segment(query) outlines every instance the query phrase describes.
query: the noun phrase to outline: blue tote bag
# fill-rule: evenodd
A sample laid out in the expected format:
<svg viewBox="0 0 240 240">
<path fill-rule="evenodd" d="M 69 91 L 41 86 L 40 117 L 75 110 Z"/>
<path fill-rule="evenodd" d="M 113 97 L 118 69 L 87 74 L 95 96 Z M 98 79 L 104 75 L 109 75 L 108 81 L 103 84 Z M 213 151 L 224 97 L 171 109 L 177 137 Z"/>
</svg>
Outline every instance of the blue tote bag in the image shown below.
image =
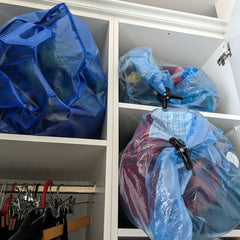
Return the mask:
<svg viewBox="0 0 240 240">
<path fill-rule="evenodd" d="M 76 17 L 72 15 L 65 4 L 60 4 L 49 10 L 39 11 L 16 17 L 11 20 L 0 29 L 0 132 L 5 133 L 11 133 L 41 135 L 69 137 L 96 138 L 100 137 L 106 109 L 107 82 L 104 75 L 100 59 L 99 52 L 88 27 Z"/>
</svg>

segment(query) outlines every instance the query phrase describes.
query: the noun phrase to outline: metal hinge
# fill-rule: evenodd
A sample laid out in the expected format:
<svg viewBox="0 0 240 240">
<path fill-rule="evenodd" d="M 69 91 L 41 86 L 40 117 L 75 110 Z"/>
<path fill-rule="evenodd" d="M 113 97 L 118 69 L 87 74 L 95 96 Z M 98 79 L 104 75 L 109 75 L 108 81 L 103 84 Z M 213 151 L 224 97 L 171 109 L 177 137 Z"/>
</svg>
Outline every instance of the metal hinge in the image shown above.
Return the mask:
<svg viewBox="0 0 240 240">
<path fill-rule="evenodd" d="M 229 42 L 227 44 L 228 50 L 223 53 L 217 61 L 218 65 L 225 65 L 225 62 L 227 58 L 232 56 L 232 54 Z"/>
</svg>

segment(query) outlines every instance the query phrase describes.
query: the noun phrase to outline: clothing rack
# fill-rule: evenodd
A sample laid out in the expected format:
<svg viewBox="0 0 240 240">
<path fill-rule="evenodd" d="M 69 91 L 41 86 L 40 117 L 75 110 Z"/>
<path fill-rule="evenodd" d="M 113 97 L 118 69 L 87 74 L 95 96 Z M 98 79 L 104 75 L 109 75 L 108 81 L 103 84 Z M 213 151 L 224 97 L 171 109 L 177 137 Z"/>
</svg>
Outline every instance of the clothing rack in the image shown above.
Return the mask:
<svg viewBox="0 0 240 240">
<path fill-rule="evenodd" d="M 57 185 L 53 185 L 48 187 L 48 193 L 56 193 L 58 192 L 60 194 L 90 194 L 101 193 L 104 191 L 103 188 L 97 187 L 95 183 L 94 185 L 71 186 L 67 185 L 60 185 L 59 190 Z M 25 184 L 17 184 L 14 189 L 14 191 L 12 191 L 12 184 L 8 184 L 6 189 L 5 193 L 18 193 L 22 191 L 25 192 L 27 187 L 28 191 L 34 191 L 36 185 L 29 184 L 23 185 Z M 43 193 L 44 186 L 43 185 L 39 185 L 37 190 L 36 193 Z M 0 186 L 2 185 L 4 184 L 0 184 Z"/>
<path fill-rule="evenodd" d="M 4 223 L 2 227 L 8 226 L 8 231 L 14 230 L 17 217 L 11 214 L 6 208 L 11 204 L 13 197 L 12 193 L 18 193 L 28 196 L 32 196 L 38 193 L 42 194 L 41 207 L 44 208 L 46 207 L 46 193 L 54 194 L 53 193 L 58 195 L 58 198 L 60 198 L 60 194 L 94 194 L 98 192 L 102 191 L 102 189 L 96 187 L 96 184 L 92 185 L 84 185 L 70 186 L 60 184 L 54 186 L 52 180 L 47 180 L 44 185 L 40 185 L 40 183 L 28 184 L 27 183 L 19 184 L 15 183 L 11 184 L 6 183 L 2 183 L 1 194 L 1 214 L 2 212 L 1 224 Z M 67 213 L 70 213 L 70 205 L 75 204 L 75 200 L 71 204 L 70 201 L 68 207 L 61 205 L 61 201 L 54 205 L 55 214 L 51 215 L 55 220 L 51 219 L 56 226 L 46 229 L 41 229 L 42 221 L 42 217 L 46 217 L 45 212 L 41 213 L 39 211 L 37 215 L 32 209 L 31 212 L 26 215 L 26 221 L 24 220 L 22 224 L 26 224 L 27 228 L 19 228 L 17 232 L 13 233 L 17 236 L 13 235 L 14 239 L 18 239 L 18 235 L 24 234 L 25 233 L 29 234 L 28 230 L 33 226 L 34 231 L 30 234 L 39 234 L 34 230 L 42 231 L 42 240 L 49 240 L 54 239 L 61 236 L 66 237 L 67 232 L 71 232 L 90 225 L 90 216 L 81 217 L 72 221 L 68 222 L 66 217 Z M 5 195 L 5 193 L 10 193 L 10 195 L 3 204 L 3 198 Z M 62 217 L 62 223 L 64 224 L 58 225 L 60 221 L 56 219 Z M 20 205 L 18 209 L 22 209 Z M 55 215 L 59 210 L 59 214 Z M 60 199 L 54 199 L 57 201 Z M 28 204 L 26 208 L 29 208 Z M 73 211 L 71 206 L 71 212 Z"/>
</svg>

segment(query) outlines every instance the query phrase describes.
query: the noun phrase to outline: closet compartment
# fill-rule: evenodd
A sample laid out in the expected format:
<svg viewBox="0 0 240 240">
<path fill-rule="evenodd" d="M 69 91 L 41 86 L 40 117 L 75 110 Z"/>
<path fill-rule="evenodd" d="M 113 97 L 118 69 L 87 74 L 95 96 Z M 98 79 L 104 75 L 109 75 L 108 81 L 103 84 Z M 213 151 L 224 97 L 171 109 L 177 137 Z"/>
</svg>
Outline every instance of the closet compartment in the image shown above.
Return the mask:
<svg viewBox="0 0 240 240">
<path fill-rule="evenodd" d="M 70 8 L 71 13 L 78 17 L 80 20 L 88 26 L 95 42 L 99 50 L 102 65 L 107 82 L 108 82 L 109 69 L 108 65 L 109 57 L 109 18 L 99 15 L 92 14 L 88 14 L 84 12 L 75 11 Z M 29 6 L 21 6 L 13 4 L 6 4 L 0 2 L 0 27 L 9 20 L 16 16 L 25 14 L 44 9 L 48 9 L 52 8 L 55 4 L 51 3 L 46 3 L 46 5 L 36 4 L 29 4 Z M 107 107 L 106 115 L 102 130 L 101 139 L 107 140 L 107 117 L 109 109 Z"/>
<path fill-rule="evenodd" d="M 80 238 L 81 239 L 94 239 L 97 237 L 92 234 L 99 234 L 96 236 L 101 236 L 102 232 L 101 224 L 96 216 L 94 205 L 102 204 L 96 196 L 100 196 L 100 193 L 103 193 L 103 188 L 98 187 L 95 185 L 90 185 L 83 182 L 71 181 L 53 181 L 53 186 L 49 186 L 46 197 L 47 202 L 51 199 L 60 200 L 65 202 L 65 206 L 69 212 L 68 205 L 72 203 L 73 209 L 72 207 L 73 213 L 67 213 L 68 229 L 68 239 L 72 240 Z M 35 192 L 36 183 L 40 184 L 37 191 L 37 199 L 40 199 L 40 206 L 42 201 L 43 196 L 43 192 L 45 181 L 37 180 L 30 180 L 8 179 L 7 182 L 8 184 L 6 189 L 5 198 L 9 197 L 12 189 L 13 183 L 17 183 L 17 184 L 13 193 L 13 198 L 17 199 L 21 199 L 21 194 L 27 196 L 26 187 L 28 188 L 28 193 Z M 61 230 L 59 229 L 60 225 L 55 227 L 47 229 L 43 231 L 44 240 L 53 239 L 49 236 L 60 236 Z M 6 179 L 0 179 L 2 189 L 2 183 L 6 183 Z M 31 201 L 33 195 L 29 195 L 29 200 Z M 2 229 L 0 227 L 0 233 L 2 233 Z M 56 214 L 54 210 L 52 214 Z M 68 200 L 71 196 L 71 201 Z M 5 239 L 3 235 L 3 239 Z M 24 209 L 24 203 L 23 206 Z"/>
<path fill-rule="evenodd" d="M 184 67 L 189 66 L 197 67 L 203 69 L 212 79 L 218 87 L 218 94 L 220 98 L 216 113 L 240 114 L 239 105 L 239 94 L 236 88 L 237 86 L 231 71 L 231 67 L 227 59 L 225 66 L 220 66 L 216 63 L 223 52 L 227 51 L 227 45 L 224 40 L 224 36 L 220 37 L 214 37 L 210 35 L 206 36 L 195 34 L 191 34 L 178 31 L 169 30 L 159 25 L 150 25 L 141 22 L 120 20 L 119 25 L 119 57 L 120 57 L 133 48 L 138 47 L 152 47 L 153 56 L 170 63 L 176 64 Z"/>
<path fill-rule="evenodd" d="M 218 34 L 212 30 L 208 32 L 207 28 L 203 31 L 193 27 L 192 31 L 189 31 L 188 26 L 177 26 L 176 19 L 172 18 L 168 21 L 157 23 L 153 20 L 146 19 L 146 21 L 119 18 L 118 25 L 118 35 L 116 34 L 118 46 L 117 56 L 115 59 L 117 63 L 119 58 L 133 48 L 138 47 L 151 47 L 154 56 L 164 61 L 182 66 L 191 66 L 201 68 L 210 76 L 217 86 L 220 99 L 216 113 L 201 112 L 211 123 L 224 130 L 225 134 L 235 127 L 239 125 L 240 121 L 239 80 L 236 76 L 233 61 L 234 59 L 230 57 L 227 58 L 224 65 L 218 65 L 217 62 L 221 55 L 228 50 L 228 41 L 233 54 L 238 54 L 238 49 L 232 49 L 235 44 L 233 36 Z M 120 102 L 118 97 L 116 114 L 119 114 L 118 122 L 114 125 L 119 128 L 118 134 L 115 134 L 115 143 L 118 143 L 118 154 L 122 151 L 131 139 L 142 115 L 156 108 L 155 106 L 150 106 L 125 103 Z M 127 228 L 118 228 L 117 232 L 112 232 L 117 235 L 119 239 L 148 239 L 146 235 L 142 230 Z M 240 235 L 239 230 L 235 230 L 226 235 L 231 237 Z M 114 207 L 118 201 L 115 197 L 113 200 L 113 217 L 117 212 Z M 217 19 L 202 18 L 202 23 L 211 22 Z M 115 75 L 115 83 L 118 84 L 118 75 L 116 70 Z M 239 145 L 239 140 L 233 139 L 233 145 Z M 116 163 L 114 173 L 117 174 L 118 167 Z M 115 184 L 118 185 L 118 179 L 115 177 Z M 119 94 L 117 86 L 114 93 Z M 189 16 L 190 23 L 193 16 Z M 195 24 L 195 18 L 191 21 Z M 230 22 L 228 28 L 233 24 Z M 217 30 L 217 21 L 215 23 Z M 117 154 L 113 155 L 117 158 Z M 116 225 L 117 221 L 113 221 Z M 117 146 L 114 150 L 117 151 Z"/>
<path fill-rule="evenodd" d="M 1 180 L 11 182 L 11 179 L 16 179 L 22 182 L 26 181 L 31 182 L 43 181 L 47 179 L 51 179 L 65 185 L 71 184 L 79 186 L 87 186 L 94 187 L 94 192 L 77 195 L 80 201 L 89 201 L 89 203 L 77 207 L 76 214 L 73 219 L 83 216 L 90 216 L 90 225 L 70 235 L 70 239 L 105 239 L 105 235 L 110 235 L 105 230 L 105 224 L 110 224 L 108 218 L 110 210 L 105 210 L 105 206 L 110 207 L 109 199 L 105 197 L 110 189 L 106 187 L 106 179 L 111 168 L 105 167 L 110 164 L 111 149 L 109 145 L 109 140 L 111 140 L 111 101 L 108 101 L 106 114 L 101 136 L 99 140 L 93 139 L 71 138 L 40 136 L 23 135 L 13 134 L 0 134 L 0 145 L 2 152 L 0 159 L 1 161 Z M 70 8 L 71 13 L 75 15 L 89 27 L 100 53 L 101 61 L 106 79 L 111 77 L 112 71 L 109 67 L 109 63 L 112 57 L 112 49 L 109 48 L 112 38 L 109 30 L 110 26 L 109 17 L 103 15 L 85 12 Z M 30 1 L 28 4 L 22 4 L 17 1 L 11 4 L 5 3 L 0 3 L 0 26 L 13 17 L 39 10 L 52 8 L 55 4 L 47 2 L 36 4 Z M 108 96 L 111 100 L 111 86 L 112 82 L 108 82 Z"/>
<path fill-rule="evenodd" d="M 75 220 L 82 217 L 88 216 L 90 220 L 90 224 L 76 231 L 69 233 L 69 240 L 79 239 L 104 239 L 104 225 L 106 216 L 105 211 L 105 204 L 109 205 L 105 190 L 105 179 L 107 175 L 106 170 L 107 147 L 105 140 L 95 140 L 59 138 L 43 137 L 39 140 L 34 136 L 23 136 L 16 135 L 13 140 L 9 140 L 9 136 L 5 142 L 2 138 L 1 145 L 1 149 L 7 151 L 2 153 L 1 162 L 1 182 L 39 183 L 44 184 L 45 179 L 52 179 L 54 185 L 63 184 L 66 186 L 76 186 L 83 193 L 68 193 L 76 197 L 76 203 L 83 202 L 88 202 L 82 204 L 76 205 L 74 215 L 69 214 L 68 221 Z M 70 195 L 63 194 L 59 194 L 65 199 Z"/>
</svg>

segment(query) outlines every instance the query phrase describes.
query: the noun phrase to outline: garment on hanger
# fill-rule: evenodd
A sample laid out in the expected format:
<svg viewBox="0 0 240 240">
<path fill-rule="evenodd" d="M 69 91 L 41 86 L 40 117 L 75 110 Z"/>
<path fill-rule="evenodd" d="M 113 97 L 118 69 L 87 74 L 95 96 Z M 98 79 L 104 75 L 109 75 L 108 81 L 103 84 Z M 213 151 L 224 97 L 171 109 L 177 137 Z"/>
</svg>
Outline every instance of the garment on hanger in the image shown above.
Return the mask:
<svg viewBox="0 0 240 240">
<path fill-rule="evenodd" d="M 60 193 L 75 192 L 78 194 L 85 191 L 80 186 L 81 192 L 78 186 L 63 186 L 63 184 L 56 186 L 52 186 L 53 184 L 52 180 L 47 180 L 44 185 L 43 190 L 40 190 L 42 196 L 39 196 L 38 191 L 40 184 L 18 184 L 13 195 L 14 186 L 10 191 L 10 197 L 6 198 L 5 203 L 8 203 L 7 208 L 7 214 L 1 217 L 1 223 L 0 232 L 1 240 L 64 240 L 68 240 L 68 233 L 84 227 L 90 225 L 90 218 L 86 216 L 78 218 L 67 223 L 67 214 L 74 214 L 74 208 L 75 204 L 87 204 L 90 202 L 82 202 L 76 203 L 76 199 L 71 195 L 63 199 Z M 0 205 L 3 205 L 4 199 L 5 199 L 7 186 L 3 185 L 0 194 Z M 52 192 L 52 188 L 55 189 L 55 193 Z M 0 211 L 3 215 L 6 209 L 4 211 Z M 63 187 L 62 191 L 59 190 Z"/>
<path fill-rule="evenodd" d="M 35 211 L 31 211 L 25 218 L 22 224 L 18 230 L 9 240 L 34 240 L 32 239 L 41 240 L 42 238 L 42 231 L 45 229 L 55 226 L 60 223 L 60 224 L 64 224 L 64 230 L 63 234 L 60 238 L 54 239 L 57 240 L 68 240 L 67 221 L 66 217 L 66 213 L 57 219 L 53 217 L 50 211 L 48 211 L 44 217 L 40 214 L 36 214 Z"/>
</svg>

